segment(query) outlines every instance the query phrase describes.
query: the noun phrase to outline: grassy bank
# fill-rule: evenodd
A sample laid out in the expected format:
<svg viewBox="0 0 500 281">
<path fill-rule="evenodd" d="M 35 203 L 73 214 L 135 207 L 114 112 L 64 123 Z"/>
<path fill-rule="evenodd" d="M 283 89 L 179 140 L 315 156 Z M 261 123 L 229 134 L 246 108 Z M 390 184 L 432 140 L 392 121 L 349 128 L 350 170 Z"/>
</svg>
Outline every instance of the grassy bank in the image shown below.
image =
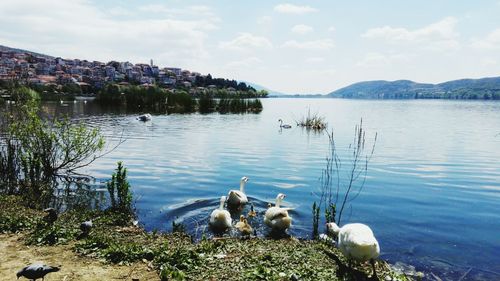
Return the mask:
<svg viewBox="0 0 500 281">
<path fill-rule="evenodd" d="M 371 267 L 367 265 L 358 265 L 353 269 L 348 269 L 346 260 L 338 250 L 330 245 L 319 241 L 305 241 L 292 238 L 277 240 L 258 238 L 249 239 L 225 238 L 208 240 L 204 239 L 196 243 L 186 234 L 181 232 L 171 233 L 146 232 L 142 228 L 135 226 L 120 214 L 112 211 L 103 211 L 75 210 L 62 213 L 53 225 L 44 221 L 43 212 L 24 207 L 24 204 L 18 196 L 0 196 L 0 233 L 16 233 L 20 239 L 17 243 L 43 248 L 48 246 L 65 249 L 70 245 L 74 255 L 103 261 L 103 267 L 115 264 L 120 265 L 129 264 L 153 270 L 157 273 L 159 280 L 374 280 L 367 277 L 371 274 Z M 381 260 L 377 261 L 377 273 L 380 280 L 410 280 L 403 276 L 398 276 L 390 270 L 388 264 Z M 80 238 L 79 222 L 92 218 L 94 225 L 89 237 Z M 15 272 L 0 272 L 3 275 L 11 275 Z M 46 280 L 54 280 L 49 275 Z"/>
</svg>

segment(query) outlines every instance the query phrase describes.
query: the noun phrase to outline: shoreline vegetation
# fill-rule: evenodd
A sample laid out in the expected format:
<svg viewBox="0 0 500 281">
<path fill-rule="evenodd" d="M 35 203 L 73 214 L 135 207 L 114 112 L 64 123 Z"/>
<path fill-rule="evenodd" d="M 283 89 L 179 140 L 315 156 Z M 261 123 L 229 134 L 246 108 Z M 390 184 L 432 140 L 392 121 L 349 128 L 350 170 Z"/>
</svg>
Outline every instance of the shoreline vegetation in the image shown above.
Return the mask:
<svg viewBox="0 0 500 281">
<path fill-rule="evenodd" d="M 208 239 L 204 235 L 199 242 L 188 234 L 182 224 L 174 223 L 172 233 L 148 232 L 142 228 L 136 218 L 132 189 L 127 179 L 127 170 L 121 162 L 106 185 L 107 194 L 96 194 L 87 183 L 88 177 L 78 174 L 78 170 L 106 154 L 103 150 L 105 141 L 98 129 L 92 129 L 65 119 L 46 120 L 40 117 L 39 97 L 33 89 L 23 88 L 19 93 L 19 100 L 0 121 L 0 233 L 15 235 L 15 243 L 10 236 L 0 235 L 0 246 L 6 243 L 12 248 L 21 249 L 26 245 L 36 249 L 53 250 L 53 255 L 68 255 L 68 246 L 76 257 L 101 261 L 105 264 L 128 265 L 142 269 L 144 274 L 149 270 L 157 272 L 158 280 L 413 280 L 408 274 L 394 272 L 386 261 L 378 259 L 375 266 L 377 275 L 372 277 L 372 267 L 368 264 L 351 264 L 333 244 L 333 238 L 303 240 L 288 236 L 280 239 L 269 237 L 235 237 L 225 236 Z M 13 276 L 17 270 L 41 258 L 37 255 L 20 260 L 10 257 L 8 268 L 2 267 L 1 276 Z M 51 274 L 46 278 L 83 274 L 78 271 L 79 265 L 70 266 L 62 261 L 61 270 Z M 365 138 L 360 125 L 359 131 L 360 137 Z M 123 279 L 130 279 L 130 275 L 122 274 Z"/>
<path fill-rule="evenodd" d="M 0 195 L 0 234 L 0 239 L 7 239 L 5 234 L 14 235 L 16 247 L 21 248 L 25 245 L 35 249 L 52 247 L 55 256 L 64 250 L 66 256 L 70 250 L 81 263 L 94 259 L 101 262 L 103 267 L 107 265 L 129 265 L 123 272 L 131 272 L 136 269 L 135 275 L 144 275 L 149 271 L 157 272 L 158 280 L 416 280 L 409 276 L 394 272 L 389 264 L 382 260 L 377 260 L 376 268 L 378 279 L 372 279 L 369 275 L 372 267 L 367 264 L 358 264 L 352 268 L 347 267 L 348 262 L 339 250 L 325 240 L 300 240 L 292 237 L 278 240 L 263 238 L 242 239 L 234 237 L 226 237 L 210 239 L 203 238 L 198 242 L 194 242 L 191 236 L 182 231 L 167 233 L 147 232 L 115 209 L 93 210 L 85 208 L 69 210 L 60 214 L 58 219 L 52 224 L 46 222 L 42 211 L 25 207 L 21 197 Z M 94 226 L 88 237 L 79 238 L 78 224 L 89 217 L 94 218 Z M 65 268 L 63 263 L 61 271 L 52 275 L 59 277 L 80 273 L 77 268 Z M 0 273 L 4 276 L 14 275 L 17 270 L 26 265 L 19 261 L 16 268 L 6 268 Z M 38 260 L 38 256 L 31 257 Z"/>
<path fill-rule="evenodd" d="M 177 90 L 175 91 L 155 86 L 122 86 L 115 84 L 109 84 L 96 94 L 96 102 L 105 107 L 124 107 L 129 111 L 138 113 L 148 111 L 155 113 L 191 113 L 198 112 L 203 114 L 217 112 L 221 114 L 236 113 L 260 113 L 263 109 L 262 103 L 259 99 L 267 96 L 267 94 L 262 92 L 230 91 L 223 89 L 202 90 L 188 93 L 186 90 Z M 9 97 L 9 101 L 18 102 L 25 102 L 31 99 L 39 101 L 69 101 L 74 100 L 76 96 L 71 94 L 55 93 L 48 93 L 45 91 L 37 91 L 38 87 L 30 87 L 18 85 L 7 91 Z M 4 104 L 6 100 L 0 96 L 0 104 Z"/>
</svg>

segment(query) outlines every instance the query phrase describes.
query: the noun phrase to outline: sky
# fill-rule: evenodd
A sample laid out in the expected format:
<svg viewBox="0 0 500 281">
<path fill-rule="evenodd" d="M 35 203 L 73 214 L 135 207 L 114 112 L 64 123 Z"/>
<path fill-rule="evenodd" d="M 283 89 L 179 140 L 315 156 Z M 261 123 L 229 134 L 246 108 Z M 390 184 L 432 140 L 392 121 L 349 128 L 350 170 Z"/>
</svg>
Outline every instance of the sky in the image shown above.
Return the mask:
<svg viewBox="0 0 500 281">
<path fill-rule="evenodd" d="M 112 60 L 149 63 L 151 58 L 159 66 L 179 67 L 204 74 L 260 84 L 270 89 L 291 94 L 324 94 L 359 81 L 408 79 L 418 82 L 437 83 L 455 79 L 500 76 L 500 0 L 431 0 L 409 1 L 392 0 L 338 1 L 331 0 L 293 1 L 256 0 L 252 1 L 218 0 L 207 1 L 175 0 L 59 0 L 0 0 L 0 45 L 30 50 L 58 57 L 105 61 Z"/>
</svg>

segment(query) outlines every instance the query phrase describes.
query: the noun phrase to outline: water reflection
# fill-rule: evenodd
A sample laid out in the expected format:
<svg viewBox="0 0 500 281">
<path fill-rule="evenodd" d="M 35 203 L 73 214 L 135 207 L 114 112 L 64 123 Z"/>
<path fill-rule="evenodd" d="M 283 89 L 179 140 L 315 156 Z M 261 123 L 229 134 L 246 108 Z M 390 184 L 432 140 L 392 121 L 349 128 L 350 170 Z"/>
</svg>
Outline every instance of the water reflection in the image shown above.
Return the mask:
<svg viewBox="0 0 500 281">
<path fill-rule="evenodd" d="M 490 102 L 438 101 L 377 101 L 310 99 L 263 99 L 264 110 L 258 115 L 227 114 L 155 115 L 152 122 L 144 123 L 135 121 L 135 114 L 130 115 L 125 111 L 104 109 L 89 102 L 85 104 L 79 102 L 62 107 L 57 104 L 45 105 L 50 114 L 68 114 L 74 119 L 99 128 L 107 136 L 123 136 L 127 141 L 118 149 L 82 171 L 97 178 L 97 182 L 107 180 L 112 173 L 117 161 L 123 160 L 128 169 L 140 220 L 147 229 L 170 230 L 174 219 L 184 223 L 195 236 L 212 235 L 206 228 L 210 212 L 217 207 L 219 198 L 237 185 L 242 175 L 252 178 L 247 187 L 247 193 L 260 216 L 250 223 L 263 236 L 267 235 L 262 216 L 269 202 L 273 202 L 277 193 L 286 192 L 289 206 L 293 207 L 293 226 L 288 233 L 300 237 L 309 237 L 312 223 L 311 212 L 312 203 L 318 200 L 316 193 L 328 148 L 327 135 L 309 132 L 297 127 L 281 131 L 276 120 L 302 116 L 309 108 L 325 116 L 325 120 L 334 131 L 340 156 L 344 156 L 352 139 L 354 125 L 363 117 L 365 130 L 378 133 L 379 137 L 373 158 L 368 171 L 368 179 L 362 193 L 348 208 L 345 222 L 361 222 L 370 225 L 378 239 L 382 250 L 381 257 L 394 263 L 400 261 L 413 265 L 444 280 L 457 280 L 471 268 L 464 279 L 477 280 L 499 280 L 500 260 L 497 254 L 500 250 L 498 198 L 500 194 L 500 137 L 493 136 L 500 131 L 500 103 Z M 91 200 L 80 204 L 96 204 Z"/>
</svg>

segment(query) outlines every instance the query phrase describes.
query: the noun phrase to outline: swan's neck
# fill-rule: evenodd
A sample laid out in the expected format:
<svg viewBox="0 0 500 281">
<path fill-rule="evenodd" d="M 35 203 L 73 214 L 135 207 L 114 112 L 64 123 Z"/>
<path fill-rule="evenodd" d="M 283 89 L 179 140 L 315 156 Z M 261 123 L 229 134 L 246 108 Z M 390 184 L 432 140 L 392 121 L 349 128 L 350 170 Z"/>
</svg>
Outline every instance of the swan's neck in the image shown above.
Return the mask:
<svg viewBox="0 0 500 281">
<path fill-rule="evenodd" d="M 275 207 L 279 208 L 281 203 L 281 199 L 279 198 L 277 198 L 276 201 L 276 206 Z"/>
<path fill-rule="evenodd" d="M 240 184 L 240 190 L 243 194 L 244 193 L 245 181 L 241 181 Z"/>
</svg>

